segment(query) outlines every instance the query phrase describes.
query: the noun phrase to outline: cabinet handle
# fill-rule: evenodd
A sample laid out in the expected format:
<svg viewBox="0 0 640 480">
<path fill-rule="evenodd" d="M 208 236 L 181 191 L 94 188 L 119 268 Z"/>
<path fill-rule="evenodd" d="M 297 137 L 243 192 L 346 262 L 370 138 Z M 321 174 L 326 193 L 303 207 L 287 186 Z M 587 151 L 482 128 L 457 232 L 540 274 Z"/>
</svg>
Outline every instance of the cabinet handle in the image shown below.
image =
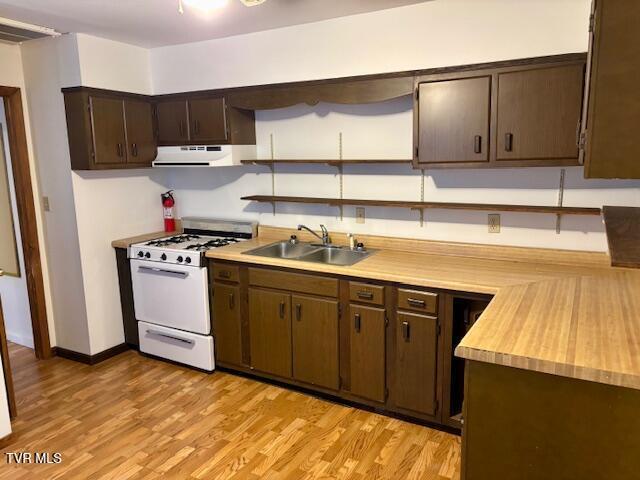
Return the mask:
<svg viewBox="0 0 640 480">
<path fill-rule="evenodd" d="M 281 301 L 279 307 L 279 314 L 281 319 L 284 319 L 285 317 L 285 302 L 283 301 Z"/>
<path fill-rule="evenodd" d="M 505 136 L 505 151 L 510 152 L 512 151 L 513 147 L 513 134 L 511 133 L 506 133 Z"/>
<path fill-rule="evenodd" d="M 199 134 L 200 130 L 200 123 L 198 119 L 197 118 L 194 122 L 194 132 L 195 134 Z"/>
<path fill-rule="evenodd" d="M 297 321 L 300 321 L 301 319 L 301 304 L 297 303 L 299 304 L 296 304 L 296 317 Z"/>
<path fill-rule="evenodd" d="M 402 324 L 402 334 L 403 338 L 405 341 L 409 341 L 410 333 L 410 326 L 408 321 L 403 321 Z"/>
<path fill-rule="evenodd" d="M 230 271 L 222 270 L 223 271 L 219 271 L 218 276 L 221 278 L 225 279 L 229 279 L 231 276 L 231 275 Z"/>
<path fill-rule="evenodd" d="M 372 292 L 364 291 L 358 291 L 357 294 L 358 298 L 363 299 L 369 300 L 373 300 L 373 294 Z"/>
<path fill-rule="evenodd" d="M 116 152 L 118 157 L 122 157 L 121 149 L 121 145 L 122 144 L 118 143 L 116 145 Z"/>
<path fill-rule="evenodd" d="M 361 330 L 361 315 L 358 313 L 357 312 L 354 316 L 354 327 L 356 332 L 359 333 Z"/>
<path fill-rule="evenodd" d="M 230 294 L 229 295 L 229 308 L 230 310 L 234 309 L 235 303 L 234 294 L 232 293 Z"/>
<path fill-rule="evenodd" d="M 138 144 L 134 143 L 132 145 L 132 155 L 135 157 L 139 156 L 138 155 L 138 150 L 137 145 Z"/>
<path fill-rule="evenodd" d="M 482 138 L 480 135 L 476 135 L 474 138 L 474 151 L 476 154 L 480 154 L 482 150 Z"/>
<path fill-rule="evenodd" d="M 407 298 L 407 303 L 411 305 L 416 307 L 425 308 L 426 306 L 426 302 L 423 300 L 411 298 Z"/>
<path fill-rule="evenodd" d="M 184 122 L 181 120 L 178 121 L 179 127 L 179 134 L 182 138 L 183 137 L 185 136 L 184 131 Z"/>
</svg>

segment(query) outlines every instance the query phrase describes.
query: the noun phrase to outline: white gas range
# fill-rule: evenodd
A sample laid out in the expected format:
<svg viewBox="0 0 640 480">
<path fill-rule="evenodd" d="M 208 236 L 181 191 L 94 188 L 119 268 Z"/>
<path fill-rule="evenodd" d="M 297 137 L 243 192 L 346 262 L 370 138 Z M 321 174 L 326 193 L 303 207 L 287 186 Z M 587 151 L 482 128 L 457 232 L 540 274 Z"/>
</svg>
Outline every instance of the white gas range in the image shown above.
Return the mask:
<svg viewBox="0 0 640 480">
<path fill-rule="evenodd" d="M 257 235 L 257 223 L 189 217 L 182 220 L 184 233 L 131 245 L 129 249 L 134 301 L 141 352 L 193 366 L 208 371 L 214 371 L 214 345 L 211 329 L 210 307 L 207 269 L 204 254 L 207 250 L 251 239 Z"/>
</svg>

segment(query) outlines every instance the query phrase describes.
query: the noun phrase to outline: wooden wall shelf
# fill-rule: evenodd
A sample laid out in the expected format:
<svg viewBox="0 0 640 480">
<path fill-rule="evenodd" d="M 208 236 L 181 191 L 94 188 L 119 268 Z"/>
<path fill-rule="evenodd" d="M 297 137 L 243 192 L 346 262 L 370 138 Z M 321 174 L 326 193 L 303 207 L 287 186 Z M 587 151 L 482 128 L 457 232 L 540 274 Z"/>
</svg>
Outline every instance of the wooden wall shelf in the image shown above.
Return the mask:
<svg viewBox="0 0 640 480">
<path fill-rule="evenodd" d="M 379 159 L 344 159 L 342 160 L 336 159 L 260 159 L 258 160 L 241 160 L 242 164 L 268 165 L 279 164 L 284 164 L 288 163 L 293 164 L 325 164 L 335 166 L 354 164 L 403 164 L 412 165 L 412 159 L 401 160 Z"/>
<path fill-rule="evenodd" d="M 602 213 L 600 208 L 545 206 L 498 204 L 477 204 L 467 203 L 431 202 L 388 200 L 342 199 L 336 198 L 279 196 L 254 195 L 242 197 L 242 200 L 270 203 L 284 202 L 289 203 L 323 204 L 333 206 L 342 206 L 346 205 L 408 208 L 417 210 L 430 209 L 470 210 L 479 211 L 501 211 L 566 215 L 587 215 L 598 216 Z"/>
</svg>

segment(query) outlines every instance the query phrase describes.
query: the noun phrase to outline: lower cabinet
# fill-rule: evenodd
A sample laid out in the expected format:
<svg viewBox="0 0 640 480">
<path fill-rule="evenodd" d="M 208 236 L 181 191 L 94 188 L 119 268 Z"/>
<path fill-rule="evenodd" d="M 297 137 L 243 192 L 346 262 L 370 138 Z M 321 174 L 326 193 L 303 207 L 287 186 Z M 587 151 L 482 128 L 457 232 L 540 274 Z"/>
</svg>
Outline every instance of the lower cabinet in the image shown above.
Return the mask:
<svg viewBox="0 0 640 480">
<path fill-rule="evenodd" d="M 311 389 L 424 421 L 451 424 L 442 419 L 443 390 L 448 387 L 446 361 L 441 365 L 441 358 L 448 353 L 440 336 L 440 321 L 447 322 L 448 297 L 424 289 L 356 281 L 279 269 L 260 268 L 219 262 L 211 268 L 213 328 L 216 345 L 216 360 L 226 367 L 271 378 L 276 377 L 283 382 Z"/>
<path fill-rule="evenodd" d="M 386 317 L 384 309 L 364 306 L 350 305 L 350 371 L 351 393 L 361 397 L 379 402 L 384 402 L 386 398 L 386 377 L 385 373 L 386 355 L 385 345 L 386 341 Z"/>
<path fill-rule="evenodd" d="M 216 357 L 222 362 L 239 365 L 242 365 L 242 346 L 241 325 L 240 302 L 240 290 L 238 286 L 234 286 L 222 284 L 216 284 L 213 289 L 213 330 L 215 342 Z"/>
<path fill-rule="evenodd" d="M 394 394 L 396 407 L 430 415 L 436 415 L 436 400 L 438 344 L 438 318 L 416 314 L 399 312 L 396 325 L 396 346 L 395 387 Z"/>
<path fill-rule="evenodd" d="M 292 376 L 291 311 L 290 295 L 277 291 L 249 288 L 249 316 L 251 365 L 253 369 L 282 377 L 288 378 Z"/>
<path fill-rule="evenodd" d="M 292 328 L 293 360 L 293 378 L 299 381 L 335 390 L 339 389 L 338 316 L 338 300 L 320 299 L 306 296 L 294 295 L 291 299 L 293 314 Z"/>
</svg>

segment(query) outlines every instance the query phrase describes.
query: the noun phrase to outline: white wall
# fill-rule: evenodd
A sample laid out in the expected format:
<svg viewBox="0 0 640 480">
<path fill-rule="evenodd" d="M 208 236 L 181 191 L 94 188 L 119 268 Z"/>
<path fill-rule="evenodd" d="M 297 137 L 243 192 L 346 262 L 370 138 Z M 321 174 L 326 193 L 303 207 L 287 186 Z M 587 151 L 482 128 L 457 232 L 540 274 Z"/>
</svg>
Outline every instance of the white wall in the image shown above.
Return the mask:
<svg viewBox="0 0 640 480">
<path fill-rule="evenodd" d="M 487 0 L 483 1 L 439 0 L 395 9 L 194 44 L 158 48 L 151 51 L 152 76 L 155 93 L 313 79 L 464 64 L 583 51 L 587 50 L 587 28 L 590 0 L 532 1 Z M 344 221 L 340 221 L 336 207 L 279 204 L 273 217 L 270 205 L 257 205 L 239 200 L 242 195 L 271 193 L 271 181 L 267 168 L 242 168 L 200 172 L 178 170 L 171 172 L 170 187 L 175 188 L 180 214 L 249 218 L 271 225 L 293 226 L 302 221 L 314 225 L 324 223 L 336 230 L 443 240 L 585 250 L 606 250 L 606 237 L 599 217 L 563 216 L 560 235 L 555 233 L 556 216 L 501 212 L 502 233 L 488 234 L 486 212 L 427 210 L 425 227 L 420 227 L 417 213 L 402 209 L 367 208 L 365 225 L 354 223 L 355 209 L 346 206 Z M 412 158 L 412 106 L 409 97 L 377 105 L 359 106 L 318 105 L 258 112 L 256 125 L 259 155 L 269 159 L 270 134 L 274 136 L 276 158 L 338 158 L 338 132 L 343 132 L 344 158 Z M 493 170 L 429 170 L 425 182 L 425 200 L 441 201 L 556 205 L 560 168 L 522 168 Z M 420 200 L 421 173 L 405 165 L 392 166 L 353 166 L 345 168 L 344 198 Z M 588 207 L 606 204 L 640 205 L 640 182 L 588 181 L 582 178 L 582 167 L 567 168 L 563 205 Z M 340 187 L 333 168 L 277 165 L 276 195 L 337 196 Z M 216 58 L 215 62 L 197 61 L 206 58 Z"/>
<path fill-rule="evenodd" d="M 144 169 L 135 171 L 73 172 L 72 179 L 76 208 L 76 218 L 90 341 L 90 353 L 94 354 L 124 342 L 124 338 L 115 255 L 111 244 L 112 240 L 142 233 L 162 230 L 162 213 L 159 195 L 167 189 L 163 186 L 164 173 L 158 170 Z M 80 85 L 146 94 L 151 92 L 151 76 L 148 50 L 138 47 L 85 35 L 75 35 L 78 47 L 81 76 Z"/>
<path fill-rule="evenodd" d="M 49 261 L 53 314 L 55 321 L 56 345 L 74 351 L 89 353 L 89 337 L 81 266 L 78 254 L 79 244 L 75 214 L 75 202 L 72 186 L 63 99 L 60 88 L 69 82 L 80 82 L 80 71 L 77 61 L 77 49 L 74 39 L 68 35 L 56 38 L 45 38 L 24 43 L 21 48 L 23 58 L 25 81 L 28 98 L 28 107 L 33 135 L 34 154 L 38 164 L 42 196 L 49 197 L 50 211 L 45 213 L 46 242 Z"/>
<path fill-rule="evenodd" d="M 149 170 L 133 171 L 71 172 L 63 97 L 60 88 L 80 85 L 144 93 L 149 93 L 151 83 L 147 51 L 138 47 L 82 35 L 65 35 L 61 37 L 27 42 L 22 46 L 32 122 L 35 134 L 36 154 L 42 173 L 43 194 L 50 197 L 51 211 L 47 213 L 47 240 L 51 251 L 54 297 L 57 322 L 58 346 L 82 353 L 94 354 L 124 342 L 115 257 L 110 243 L 114 239 L 162 229 L 159 194 L 166 189 L 158 182 L 162 172 Z"/>
<path fill-rule="evenodd" d="M 160 94 L 180 91 L 326 78 L 466 64 L 523 57 L 585 51 L 587 44 L 587 22 L 590 0 L 437 0 L 403 7 L 209 41 L 151 49 L 154 93 Z"/>
<path fill-rule="evenodd" d="M 0 101 L 0 130 L 1 136 L 0 141 L 4 147 L 6 165 L 9 181 L 9 189 L 16 241 L 20 277 L 6 276 L 0 277 L 0 296 L 7 339 L 12 342 L 32 348 L 34 347 L 30 308 L 26 280 L 23 251 L 21 241 L 21 234 L 19 225 L 15 190 L 9 145 L 8 141 L 4 103 Z M 0 169 L 6 166 L 0 165 Z"/>
</svg>

